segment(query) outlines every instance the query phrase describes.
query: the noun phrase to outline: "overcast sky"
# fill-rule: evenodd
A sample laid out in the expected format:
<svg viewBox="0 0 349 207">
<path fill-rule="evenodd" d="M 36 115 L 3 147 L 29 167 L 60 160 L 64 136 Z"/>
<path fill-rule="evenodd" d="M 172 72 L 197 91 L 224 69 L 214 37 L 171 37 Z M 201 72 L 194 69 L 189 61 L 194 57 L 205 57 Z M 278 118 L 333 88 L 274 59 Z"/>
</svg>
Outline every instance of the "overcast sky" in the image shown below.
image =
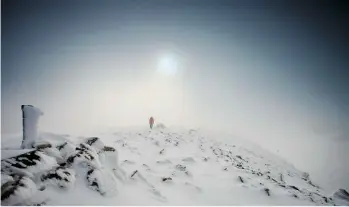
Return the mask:
<svg viewBox="0 0 349 207">
<path fill-rule="evenodd" d="M 88 129 L 113 126 L 146 125 L 150 115 L 167 125 L 182 125 L 218 129 L 255 140 L 263 146 L 283 156 L 300 168 L 309 171 L 326 185 L 334 188 L 345 187 L 349 190 L 349 168 L 347 162 L 349 155 L 349 55 L 348 4 L 344 1 L 213 1 L 199 0 L 195 1 L 141 0 L 120 1 L 60 0 L 44 1 L 6 0 L 2 2 L 1 17 L 2 23 L 1 80 L 1 126 L 2 134 L 21 132 L 21 104 L 32 104 L 43 110 L 45 114 L 40 120 L 40 130 L 65 133 L 82 132 Z M 158 66 L 170 58 L 166 66 Z"/>
</svg>

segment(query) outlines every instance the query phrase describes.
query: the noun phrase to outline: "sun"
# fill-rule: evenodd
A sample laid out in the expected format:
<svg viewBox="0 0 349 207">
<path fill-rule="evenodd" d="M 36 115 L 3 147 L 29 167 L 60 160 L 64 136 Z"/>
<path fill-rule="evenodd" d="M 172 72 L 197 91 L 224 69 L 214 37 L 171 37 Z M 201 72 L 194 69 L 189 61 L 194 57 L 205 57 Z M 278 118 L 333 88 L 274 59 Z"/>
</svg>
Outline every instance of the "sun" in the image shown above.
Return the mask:
<svg viewBox="0 0 349 207">
<path fill-rule="evenodd" d="M 178 64 L 174 56 L 172 55 L 167 55 L 160 58 L 158 64 L 157 71 L 167 75 L 174 76 L 177 72 L 178 68 Z"/>
</svg>

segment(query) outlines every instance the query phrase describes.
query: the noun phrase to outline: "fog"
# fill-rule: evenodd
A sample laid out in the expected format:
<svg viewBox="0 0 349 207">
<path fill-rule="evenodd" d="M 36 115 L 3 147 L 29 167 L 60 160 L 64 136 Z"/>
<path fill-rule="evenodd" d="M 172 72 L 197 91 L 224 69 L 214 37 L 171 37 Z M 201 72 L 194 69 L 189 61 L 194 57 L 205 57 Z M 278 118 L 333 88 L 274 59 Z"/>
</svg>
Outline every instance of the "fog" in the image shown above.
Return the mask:
<svg viewBox="0 0 349 207">
<path fill-rule="evenodd" d="M 308 17 L 331 15 L 314 12 L 309 5 L 299 5 L 305 11 L 291 11 L 296 6 L 269 2 L 269 6 L 244 4 L 238 1 L 205 2 L 201 4 L 194 1 L 178 3 L 151 1 L 147 3 L 136 1 L 105 1 L 101 4 L 96 1 L 52 2 L 35 1 L 31 3 L 15 0 L 2 3 L 2 28 L 1 121 L 2 134 L 21 132 L 21 104 L 31 104 L 40 108 L 45 114 L 40 120 L 40 130 L 61 133 L 83 133 L 90 130 L 118 126 L 147 126 L 149 116 L 154 116 L 156 121 L 169 126 L 201 127 L 225 132 L 252 140 L 286 159 L 302 170 L 310 172 L 316 181 L 332 190 L 342 187 L 349 189 L 349 167 L 346 160 L 349 156 L 348 115 L 348 75 L 344 69 L 348 67 L 348 60 L 344 58 L 347 47 L 338 43 L 343 36 L 336 36 L 343 20 L 334 19 L 338 24 L 333 33 L 325 33 L 326 28 L 318 27 L 322 24 Z"/>
</svg>

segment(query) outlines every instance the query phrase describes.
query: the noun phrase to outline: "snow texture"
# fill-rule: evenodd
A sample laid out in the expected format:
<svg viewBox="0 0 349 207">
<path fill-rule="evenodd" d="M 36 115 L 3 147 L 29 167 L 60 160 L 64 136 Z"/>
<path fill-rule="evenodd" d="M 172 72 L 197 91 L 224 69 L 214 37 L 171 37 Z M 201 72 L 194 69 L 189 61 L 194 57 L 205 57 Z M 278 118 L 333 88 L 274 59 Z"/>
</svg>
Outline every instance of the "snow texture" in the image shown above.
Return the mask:
<svg viewBox="0 0 349 207">
<path fill-rule="evenodd" d="M 24 149 L 32 148 L 35 141 L 38 136 L 37 129 L 38 121 L 40 116 L 44 113 L 39 109 L 30 105 L 22 105 L 23 121 L 23 139 L 21 148 Z"/>
<path fill-rule="evenodd" d="M 312 181 L 311 176 L 307 173 L 296 169 L 293 165 L 252 143 L 231 136 L 228 144 L 216 139 L 222 135 L 203 130 L 191 129 L 156 128 L 152 130 L 141 128 L 137 129 L 113 130 L 101 133 L 99 137 L 78 137 L 59 135 L 48 133 L 42 133 L 33 145 L 36 149 L 30 151 L 9 149 L 8 146 L 14 146 L 5 136 L 1 142 L 7 144 L 2 151 L 2 155 L 8 155 L 1 161 L 2 189 L 2 205 L 160 205 L 348 205 L 348 193 L 343 188 L 332 195 L 328 195 L 326 191 Z"/>
</svg>

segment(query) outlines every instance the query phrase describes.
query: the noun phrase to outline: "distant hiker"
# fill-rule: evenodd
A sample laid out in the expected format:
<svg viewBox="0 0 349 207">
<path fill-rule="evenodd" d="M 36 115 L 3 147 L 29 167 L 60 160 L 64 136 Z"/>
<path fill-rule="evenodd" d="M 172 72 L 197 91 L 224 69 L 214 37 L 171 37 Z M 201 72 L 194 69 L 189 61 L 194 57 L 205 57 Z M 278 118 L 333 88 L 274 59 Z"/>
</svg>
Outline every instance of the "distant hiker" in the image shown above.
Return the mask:
<svg viewBox="0 0 349 207">
<path fill-rule="evenodd" d="M 150 128 L 152 129 L 154 122 L 154 118 L 152 117 L 150 117 L 149 122 Z"/>
</svg>

